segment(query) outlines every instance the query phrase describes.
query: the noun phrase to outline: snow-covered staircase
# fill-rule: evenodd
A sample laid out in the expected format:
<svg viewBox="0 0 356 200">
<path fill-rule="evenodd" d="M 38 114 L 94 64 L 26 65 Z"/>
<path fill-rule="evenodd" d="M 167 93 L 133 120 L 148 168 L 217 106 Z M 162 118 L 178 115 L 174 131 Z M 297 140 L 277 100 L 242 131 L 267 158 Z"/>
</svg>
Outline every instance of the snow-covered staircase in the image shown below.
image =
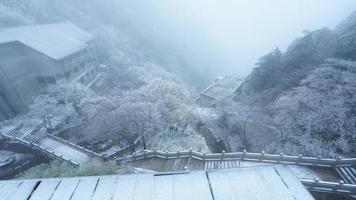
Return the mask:
<svg viewBox="0 0 356 200">
<path fill-rule="evenodd" d="M 19 139 L 27 141 L 27 142 L 36 143 L 38 142 L 38 140 L 46 136 L 46 130 L 41 123 L 36 126 L 28 126 L 20 125 L 10 131 L 2 133 L 2 134 L 10 137 Z"/>
<path fill-rule="evenodd" d="M 205 163 L 205 170 L 221 169 L 234 168 L 239 167 L 239 160 L 206 160 Z"/>
<path fill-rule="evenodd" d="M 41 126 L 40 127 L 36 127 L 36 129 L 35 129 L 30 133 L 32 134 L 28 134 L 25 138 L 24 136 L 24 140 L 28 141 L 29 142 L 37 143 L 39 139 L 40 139 L 46 136 L 47 132 L 45 127 Z"/>
<path fill-rule="evenodd" d="M 22 126 L 21 126 L 14 128 L 14 129 L 7 133 L 4 133 L 7 135 L 11 137 L 17 137 L 15 138 L 22 137 L 24 133 L 22 130 Z"/>
<path fill-rule="evenodd" d="M 345 183 L 350 184 L 356 184 L 356 169 L 352 166 L 346 166 L 342 167 L 336 167 L 335 169 L 337 172 L 341 177 Z"/>
</svg>

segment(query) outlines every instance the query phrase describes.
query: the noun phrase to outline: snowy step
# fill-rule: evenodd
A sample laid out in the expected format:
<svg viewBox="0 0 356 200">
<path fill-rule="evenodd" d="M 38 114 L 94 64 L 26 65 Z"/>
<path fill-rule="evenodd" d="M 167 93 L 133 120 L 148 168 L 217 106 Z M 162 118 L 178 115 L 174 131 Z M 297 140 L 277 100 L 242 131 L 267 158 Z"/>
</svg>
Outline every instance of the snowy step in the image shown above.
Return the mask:
<svg viewBox="0 0 356 200">
<path fill-rule="evenodd" d="M 209 161 L 205 161 L 204 168 L 205 170 L 220 169 L 235 168 L 239 166 L 238 164 L 238 160 L 226 160 L 222 161 L 218 160 L 207 160 Z"/>
<path fill-rule="evenodd" d="M 345 183 L 352 184 L 356 184 L 356 171 L 353 167 L 347 166 L 349 167 L 337 167 L 336 169 L 337 173 L 341 176 Z"/>
<path fill-rule="evenodd" d="M 14 129 L 7 133 L 6 135 L 13 137 L 20 137 L 24 134 L 21 127 L 18 127 Z"/>
<path fill-rule="evenodd" d="M 31 133 L 31 134 L 26 135 L 23 139 L 29 142 L 34 142 L 34 143 L 38 142 L 38 140 L 44 137 L 45 135 L 46 137 L 46 131 L 44 127 L 38 127 L 34 129 Z"/>
</svg>

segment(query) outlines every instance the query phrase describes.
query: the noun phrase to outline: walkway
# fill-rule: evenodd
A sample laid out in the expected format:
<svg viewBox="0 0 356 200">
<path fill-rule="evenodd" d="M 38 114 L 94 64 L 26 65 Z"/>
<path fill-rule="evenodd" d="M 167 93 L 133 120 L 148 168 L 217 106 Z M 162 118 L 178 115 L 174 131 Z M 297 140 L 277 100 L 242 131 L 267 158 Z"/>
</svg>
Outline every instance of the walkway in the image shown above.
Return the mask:
<svg viewBox="0 0 356 200">
<path fill-rule="evenodd" d="M 92 161 L 99 162 L 103 159 L 100 155 L 94 152 L 77 145 L 69 142 L 57 137 L 47 134 L 46 130 L 43 126 L 41 122 L 34 123 L 30 125 L 24 125 L 22 124 L 16 127 L 9 128 L 0 130 L 0 134 L 7 138 L 26 145 L 43 153 L 49 157 L 55 159 L 65 161 L 73 165 L 78 166 Z"/>
<path fill-rule="evenodd" d="M 39 145 L 51 152 L 53 152 L 58 155 L 61 155 L 67 160 L 82 164 L 87 163 L 93 160 L 91 156 L 83 151 L 81 151 L 68 145 L 62 143 L 58 141 L 48 137 L 47 137 L 45 138 L 44 138 L 39 141 Z"/>
<path fill-rule="evenodd" d="M 205 171 L 197 171 L 186 173 L 150 174 L 141 174 L 114 176 L 88 177 L 62 178 L 53 179 L 31 180 L 0 181 L 0 199 L 5 200 L 50 200 L 116 200 L 120 199 L 129 200 L 230 200 L 253 200 L 257 199 L 272 200 L 310 200 L 314 199 L 288 168 L 282 167 L 259 167 L 255 168 L 242 168 L 229 170 Z"/>
</svg>

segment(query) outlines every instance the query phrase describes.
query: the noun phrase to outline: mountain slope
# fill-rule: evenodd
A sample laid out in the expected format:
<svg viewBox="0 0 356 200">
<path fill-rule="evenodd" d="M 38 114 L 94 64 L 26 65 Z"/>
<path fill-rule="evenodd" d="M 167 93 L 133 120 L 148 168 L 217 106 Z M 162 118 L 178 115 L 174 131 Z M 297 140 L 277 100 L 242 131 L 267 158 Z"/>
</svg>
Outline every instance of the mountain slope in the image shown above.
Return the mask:
<svg viewBox="0 0 356 200">
<path fill-rule="evenodd" d="M 356 11 L 333 31 L 325 28 L 308 33 L 302 37 L 295 40 L 284 53 L 277 49 L 259 59 L 256 67 L 235 93 L 231 104 L 236 104 L 240 107 L 247 107 L 258 108 L 264 112 L 256 113 L 271 118 L 262 123 L 275 127 L 276 132 L 272 133 L 265 131 L 259 132 L 260 140 L 266 140 L 273 134 L 275 141 L 265 146 L 254 146 L 254 141 L 248 141 L 254 149 L 266 149 L 277 153 L 281 151 L 292 154 L 296 154 L 332 156 L 339 155 L 347 156 L 356 154 L 356 41 Z M 242 109 L 229 111 L 232 116 L 236 113 L 240 114 L 246 112 Z M 257 115 L 251 112 L 252 108 L 247 110 L 245 116 Z M 250 132 L 255 126 L 249 126 Z M 225 112 L 220 116 L 226 116 Z"/>
</svg>

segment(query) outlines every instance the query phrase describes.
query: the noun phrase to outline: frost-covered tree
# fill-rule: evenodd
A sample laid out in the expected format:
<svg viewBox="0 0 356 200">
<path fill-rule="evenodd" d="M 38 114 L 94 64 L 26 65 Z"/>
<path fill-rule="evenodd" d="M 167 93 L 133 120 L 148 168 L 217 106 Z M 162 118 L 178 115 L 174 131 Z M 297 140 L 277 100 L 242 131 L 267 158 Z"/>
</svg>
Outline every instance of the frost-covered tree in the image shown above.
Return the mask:
<svg viewBox="0 0 356 200">
<path fill-rule="evenodd" d="M 26 114 L 27 117 L 34 119 L 42 119 L 45 126 L 49 132 L 52 132 L 56 125 L 58 125 L 62 123 L 72 115 L 81 116 L 83 112 L 80 105 L 84 99 L 89 99 L 91 94 L 89 90 L 79 84 L 72 84 L 58 83 L 60 84 L 50 86 L 45 94 L 40 95 L 35 98 L 33 104 L 31 104 L 29 113 Z"/>
<path fill-rule="evenodd" d="M 226 101 L 221 101 L 217 104 L 218 114 L 219 115 L 218 122 L 219 127 L 225 130 L 231 135 L 237 135 L 240 141 L 239 140 L 241 150 L 244 149 L 257 151 L 255 150 L 260 150 L 264 149 L 264 146 L 269 143 L 274 136 L 275 129 L 273 121 L 271 120 L 269 110 L 257 106 L 253 106 L 234 101 L 224 100 Z"/>
<path fill-rule="evenodd" d="M 281 132 L 280 147 L 285 152 L 294 154 L 301 153 L 308 155 L 315 155 L 332 156 L 337 154 L 350 155 L 355 152 L 356 148 L 355 144 L 356 134 L 356 114 L 355 110 L 356 104 L 356 63 L 339 60 L 329 59 L 327 63 L 316 69 L 304 80 L 301 82 L 301 86 L 279 98 L 274 104 L 277 111 L 275 121 L 279 124 Z"/>
<path fill-rule="evenodd" d="M 123 140 L 130 146 L 132 151 L 135 151 L 135 141 L 140 138 L 145 149 L 148 142 L 148 140 L 170 128 L 175 127 L 182 132 L 184 132 L 189 122 L 194 120 L 194 115 L 190 110 L 187 91 L 176 83 L 166 80 L 158 79 L 154 79 L 147 84 L 137 89 L 125 92 L 121 96 L 102 98 L 92 101 L 86 103 L 87 111 L 88 127 L 85 132 L 90 140 L 97 137 L 113 138 L 114 137 Z"/>
</svg>

